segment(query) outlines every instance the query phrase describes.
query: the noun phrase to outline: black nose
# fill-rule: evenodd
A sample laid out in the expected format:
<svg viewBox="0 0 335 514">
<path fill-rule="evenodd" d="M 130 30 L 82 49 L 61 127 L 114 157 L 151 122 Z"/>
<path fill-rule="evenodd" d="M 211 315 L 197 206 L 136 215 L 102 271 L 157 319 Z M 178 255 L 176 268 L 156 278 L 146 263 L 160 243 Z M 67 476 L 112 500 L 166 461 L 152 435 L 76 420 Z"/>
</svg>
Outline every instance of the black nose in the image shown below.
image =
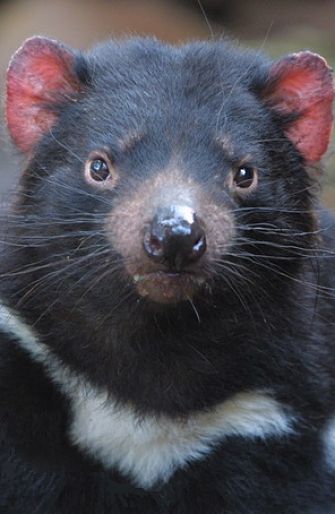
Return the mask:
<svg viewBox="0 0 335 514">
<path fill-rule="evenodd" d="M 149 257 L 154 260 L 168 265 L 170 269 L 179 271 L 187 265 L 199 259 L 204 253 L 206 249 L 206 240 L 205 233 L 198 218 L 190 207 L 186 206 L 172 206 L 164 209 L 160 209 L 145 232 L 143 244 L 146 252 Z"/>
</svg>

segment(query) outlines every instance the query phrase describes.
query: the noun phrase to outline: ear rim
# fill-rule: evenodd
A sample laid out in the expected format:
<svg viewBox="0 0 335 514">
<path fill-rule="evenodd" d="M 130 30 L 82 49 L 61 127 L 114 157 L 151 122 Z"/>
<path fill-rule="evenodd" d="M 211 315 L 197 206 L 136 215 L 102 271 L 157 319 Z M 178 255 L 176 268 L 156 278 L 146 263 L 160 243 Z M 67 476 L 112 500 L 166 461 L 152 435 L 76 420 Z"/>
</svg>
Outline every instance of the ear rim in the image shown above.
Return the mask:
<svg viewBox="0 0 335 514">
<path fill-rule="evenodd" d="M 53 53 L 56 60 L 64 64 L 66 79 L 69 78 L 68 84 L 72 84 L 72 87 L 65 87 L 57 97 L 56 90 L 41 88 L 40 103 L 40 110 L 38 104 L 39 92 L 33 92 L 32 97 L 36 97 L 36 104 L 31 106 L 32 111 L 36 110 L 36 121 L 39 109 L 42 113 L 44 107 L 46 112 L 49 111 L 49 116 L 50 120 L 49 124 L 50 128 L 56 123 L 57 117 L 57 113 L 52 111 L 52 106 L 62 105 L 66 96 L 70 102 L 72 97 L 74 97 L 82 90 L 82 84 L 75 71 L 76 53 L 71 48 L 56 39 L 38 35 L 27 38 L 15 52 L 11 58 L 7 67 L 6 80 L 5 112 L 7 128 L 8 132 L 13 143 L 21 153 L 31 155 L 35 148 L 46 132 L 36 122 L 36 127 L 35 134 L 26 142 L 19 136 L 15 135 L 15 127 L 24 122 L 24 115 L 19 111 L 22 107 L 19 102 L 12 100 L 17 92 L 14 84 L 18 82 L 15 73 L 24 70 L 27 63 L 26 57 L 35 56 L 49 53 L 49 58 Z M 22 87 L 24 90 L 24 85 L 22 82 Z"/>
<path fill-rule="evenodd" d="M 314 52 L 307 50 L 289 54 L 273 63 L 269 71 L 267 82 L 262 94 L 262 98 L 271 110 L 282 116 L 284 123 L 284 131 L 304 160 L 306 165 L 314 166 L 319 163 L 329 147 L 333 129 L 333 102 L 335 94 L 335 85 L 332 68 L 328 64 L 325 58 Z M 315 77 L 316 88 L 309 88 L 307 83 L 306 88 L 300 92 L 296 90 L 292 96 L 296 101 L 296 109 L 290 108 L 289 96 L 285 101 L 285 88 L 290 94 L 290 87 L 284 86 L 282 95 L 276 93 L 276 88 L 280 89 L 280 81 L 290 83 L 290 73 L 292 80 L 299 72 Z M 309 137 L 308 130 L 316 120 L 315 112 L 321 126 L 320 130 L 315 132 L 318 143 L 315 148 L 310 150 L 308 145 Z M 309 94 L 310 104 L 306 100 Z M 299 110 L 299 102 L 302 107 Z"/>
<path fill-rule="evenodd" d="M 284 56 L 276 61 L 271 65 L 265 89 L 266 92 L 274 87 L 282 77 L 285 71 L 286 65 L 288 62 L 296 68 L 308 69 L 315 71 L 318 67 L 325 75 L 329 75 L 332 79 L 333 73 L 332 75 L 333 70 L 324 57 L 317 53 L 309 50 L 303 50 L 291 53 Z M 307 66 L 301 66 L 306 60 Z"/>
</svg>

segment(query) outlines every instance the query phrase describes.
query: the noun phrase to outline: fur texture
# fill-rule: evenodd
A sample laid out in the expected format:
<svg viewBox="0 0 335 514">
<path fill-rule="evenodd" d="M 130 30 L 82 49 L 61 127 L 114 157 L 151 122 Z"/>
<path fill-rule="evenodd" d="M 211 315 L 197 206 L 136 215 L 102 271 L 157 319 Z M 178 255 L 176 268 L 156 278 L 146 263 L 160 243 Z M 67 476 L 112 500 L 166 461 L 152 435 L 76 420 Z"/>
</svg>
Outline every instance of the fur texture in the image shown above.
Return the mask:
<svg viewBox="0 0 335 514">
<path fill-rule="evenodd" d="M 106 43 L 83 55 L 40 37 L 25 44 L 12 61 L 8 77 L 8 125 L 13 139 L 29 158 L 6 226 L 1 263 L 0 301 L 0 508 L 7 514 L 140 514 L 332 514 L 335 510 L 334 421 L 335 411 L 334 275 L 335 219 L 320 207 L 315 197 L 317 186 L 308 167 L 328 145 L 333 91 L 329 68 L 317 55 L 302 53 L 274 64 L 261 55 L 235 48 L 226 42 L 195 43 L 176 48 L 146 38 Z M 179 273 L 147 257 L 142 240 L 159 208 L 178 205 L 174 212 L 195 212 L 206 235 L 206 252 Z M 108 177 L 95 187 L 96 174 L 90 165 L 108 154 Z M 38 65 L 39 84 L 53 85 L 46 96 L 25 74 Z M 303 112 L 296 110 L 296 88 L 303 88 L 309 79 Z M 17 120 L 34 112 L 40 114 L 24 127 Z M 237 182 L 241 170 L 251 176 L 251 186 Z M 301 141 L 307 127 L 317 135 Z M 21 89 L 13 86 L 20 81 L 25 101 L 19 105 Z M 66 81 L 57 80 L 63 69 Z M 291 73 L 296 77 L 291 91 Z"/>
</svg>

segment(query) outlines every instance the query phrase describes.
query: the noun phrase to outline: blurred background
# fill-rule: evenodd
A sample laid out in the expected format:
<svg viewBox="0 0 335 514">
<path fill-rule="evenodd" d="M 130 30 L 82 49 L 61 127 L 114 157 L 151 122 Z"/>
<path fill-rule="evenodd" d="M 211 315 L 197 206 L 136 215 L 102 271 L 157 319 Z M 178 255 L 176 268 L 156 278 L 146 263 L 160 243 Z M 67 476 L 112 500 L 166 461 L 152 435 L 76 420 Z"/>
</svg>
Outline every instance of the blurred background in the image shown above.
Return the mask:
<svg viewBox="0 0 335 514">
<path fill-rule="evenodd" d="M 177 44 L 187 40 L 208 38 L 225 35 L 238 40 L 243 45 L 260 48 L 274 57 L 304 48 L 309 48 L 323 55 L 331 65 L 335 66 L 335 0 L 232 0 L 128 0 L 0 0 L 0 83 L 3 99 L 5 72 L 10 57 L 25 38 L 35 34 L 46 35 L 63 41 L 70 45 L 83 49 L 103 39 L 133 35 L 152 35 L 169 42 Z M 6 132 L 3 115 L 1 111 L 0 140 L 0 191 L 1 199 L 6 201 L 16 181 L 23 164 L 13 150 Z M 324 180 L 324 200 L 330 207 L 335 208 L 335 161 L 333 144 L 325 160 L 328 172 Z"/>
</svg>

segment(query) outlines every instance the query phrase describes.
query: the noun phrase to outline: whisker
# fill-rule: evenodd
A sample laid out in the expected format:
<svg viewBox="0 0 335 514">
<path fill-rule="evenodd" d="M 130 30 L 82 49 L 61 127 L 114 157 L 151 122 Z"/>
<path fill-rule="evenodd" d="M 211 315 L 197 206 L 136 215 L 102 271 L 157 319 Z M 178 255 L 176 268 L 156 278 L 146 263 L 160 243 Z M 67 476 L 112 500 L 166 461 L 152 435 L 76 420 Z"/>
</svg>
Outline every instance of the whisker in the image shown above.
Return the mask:
<svg viewBox="0 0 335 514">
<path fill-rule="evenodd" d="M 192 299 L 190 298 L 192 297 L 187 297 L 187 299 L 191 306 L 193 311 L 194 311 L 195 314 L 199 324 L 200 322 L 201 324 L 201 321 L 199 313 Z"/>
</svg>

